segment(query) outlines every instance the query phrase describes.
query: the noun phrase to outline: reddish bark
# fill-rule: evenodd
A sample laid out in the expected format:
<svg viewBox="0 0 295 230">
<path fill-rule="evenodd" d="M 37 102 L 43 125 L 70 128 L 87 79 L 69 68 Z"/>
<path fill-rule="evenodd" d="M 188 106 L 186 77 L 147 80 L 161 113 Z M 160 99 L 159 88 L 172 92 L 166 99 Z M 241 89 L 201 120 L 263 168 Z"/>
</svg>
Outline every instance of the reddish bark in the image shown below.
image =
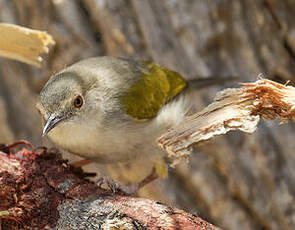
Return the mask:
<svg viewBox="0 0 295 230">
<path fill-rule="evenodd" d="M 0 229 L 42 229 L 48 227 L 52 227 L 58 229 L 94 229 L 115 226 L 123 229 L 218 229 L 195 215 L 189 214 L 175 208 L 169 207 L 154 201 L 140 198 L 136 198 L 114 194 L 99 187 L 85 178 L 86 174 L 81 169 L 72 167 L 54 150 L 48 150 L 41 148 L 35 148 L 28 143 L 21 141 L 9 146 L 5 145 L 0 145 Z M 12 151 L 17 144 L 26 144 L 27 146 L 14 154 Z"/>
</svg>

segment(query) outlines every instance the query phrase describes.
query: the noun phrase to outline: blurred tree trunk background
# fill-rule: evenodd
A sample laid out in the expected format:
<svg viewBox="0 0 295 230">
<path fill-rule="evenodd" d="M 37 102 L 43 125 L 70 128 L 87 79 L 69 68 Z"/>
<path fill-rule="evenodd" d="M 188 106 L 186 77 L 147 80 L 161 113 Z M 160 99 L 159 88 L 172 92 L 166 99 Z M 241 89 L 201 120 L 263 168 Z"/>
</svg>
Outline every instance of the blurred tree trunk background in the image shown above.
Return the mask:
<svg viewBox="0 0 295 230">
<path fill-rule="evenodd" d="M 131 57 L 137 59 L 151 60 L 177 71 L 187 78 L 193 78 L 213 76 L 218 77 L 232 75 L 240 77 L 241 81 L 255 81 L 259 73 L 264 73 L 266 77 L 281 82 L 294 81 L 295 59 L 295 0 L 289 0 L 160 0 L 79 0 L 75 1 L 57 0 L 0 0 L 0 21 L 13 23 L 40 30 L 45 30 L 53 36 L 57 43 L 46 58 L 43 68 L 39 69 L 6 59 L 0 59 L 0 143 L 7 143 L 20 138 L 29 140 L 38 145 L 50 145 L 49 141 L 41 139 L 41 122 L 35 107 L 35 102 L 39 91 L 50 76 L 68 65 L 87 57 L 105 55 Z M 190 157 L 189 165 L 184 163 L 171 170 L 167 180 L 159 180 L 143 189 L 139 195 L 162 201 L 187 211 L 196 213 L 210 222 L 225 229 L 238 229 L 242 230 L 259 229 L 295 229 L 295 127 L 292 123 L 281 125 L 276 122 L 261 122 L 258 131 L 251 135 L 233 132 L 225 137 L 219 137 L 212 141 L 196 148 L 195 154 Z M 128 183 L 127 176 L 136 181 L 145 166 L 142 162 L 135 164 L 102 166 L 94 163 L 85 168 L 89 171 L 98 171 L 100 175 L 109 175 L 123 182 Z M 200 91 L 195 98 L 195 104 L 199 110 L 211 101 L 220 88 L 213 87 Z M 78 158 L 66 152 L 65 157 L 73 160 Z M 238 86 L 235 82 L 230 86 Z"/>
</svg>

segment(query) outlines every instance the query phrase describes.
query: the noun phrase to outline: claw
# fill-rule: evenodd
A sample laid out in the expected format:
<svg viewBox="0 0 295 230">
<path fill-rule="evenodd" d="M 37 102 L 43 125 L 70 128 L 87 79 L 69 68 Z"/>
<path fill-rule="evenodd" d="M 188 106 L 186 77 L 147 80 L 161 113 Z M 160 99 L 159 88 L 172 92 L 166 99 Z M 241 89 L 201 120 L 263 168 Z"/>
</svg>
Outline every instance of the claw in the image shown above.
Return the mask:
<svg viewBox="0 0 295 230">
<path fill-rule="evenodd" d="M 102 188 L 103 185 L 106 185 L 110 191 L 111 190 L 113 194 L 118 193 L 125 195 L 130 195 L 128 196 L 135 194 L 138 190 L 137 184 L 133 185 L 129 185 L 129 186 L 122 185 L 116 182 L 110 178 L 108 177 L 100 177 L 97 182 L 98 186 Z"/>
<path fill-rule="evenodd" d="M 102 188 L 102 185 L 105 184 L 114 194 L 117 193 L 130 196 L 133 195 L 138 192 L 138 190 L 159 177 L 154 169 L 150 175 L 149 175 L 144 179 L 138 183 L 129 185 L 122 185 L 116 182 L 110 178 L 108 177 L 103 177 L 99 178 L 97 182 L 98 186 Z"/>
</svg>

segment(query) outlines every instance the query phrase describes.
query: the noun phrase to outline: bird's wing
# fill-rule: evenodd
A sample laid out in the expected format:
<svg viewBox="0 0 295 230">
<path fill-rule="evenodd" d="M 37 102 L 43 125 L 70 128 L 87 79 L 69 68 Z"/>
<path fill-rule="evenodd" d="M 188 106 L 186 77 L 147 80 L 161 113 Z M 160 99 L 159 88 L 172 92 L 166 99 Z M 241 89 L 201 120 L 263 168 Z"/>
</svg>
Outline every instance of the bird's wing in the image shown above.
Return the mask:
<svg viewBox="0 0 295 230">
<path fill-rule="evenodd" d="M 134 118 L 139 119 L 147 119 L 155 117 L 163 105 L 169 100 L 178 94 L 181 90 L 185 88 L 186 82 L 179 74 L 166 68 L 162 67 L 151 62 L 139 62 L 144 68 L 145 71 L 142 71 L 142 75 L 136 83 L 134 84 L 121 96 L 120 101 L 124 107 L 127 113 Z"/>
</svg>

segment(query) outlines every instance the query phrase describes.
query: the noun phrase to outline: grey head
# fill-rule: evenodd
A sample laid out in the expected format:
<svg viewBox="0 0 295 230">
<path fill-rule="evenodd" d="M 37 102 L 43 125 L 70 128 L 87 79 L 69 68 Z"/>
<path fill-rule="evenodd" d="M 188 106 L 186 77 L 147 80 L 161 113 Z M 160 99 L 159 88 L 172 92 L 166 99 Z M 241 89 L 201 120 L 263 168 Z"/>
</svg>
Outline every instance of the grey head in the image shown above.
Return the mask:
<svg viewBox="0 0 295 230">
<path fill-rule="evenodd" d="M 129 89 L 130 86 L 140 79 L 142 75 L 147 70 L 141 65 L 134 61 L 126 59 L 110 57 L 97 57 L 83 60 L 65 69 L 61 72 L 51 78 L 45 85 L 40 94 L 40 102 L 36 105 L 44 120 L 43 137 L 59 123 L 70 124 L 68 121 L 75 121 L 75 124 L 83 122 L 90 116 L 95 116 L 96 121 L 103 122 L 105 127 L 110 121 L 116 123 L 123 120 L 129 121 L 131 118 L 124 113 L 124 109 L 120 103 L 120 96 Z"/>
<path fill-rule="evenodd" d="M 83 106 L 85 102 L 84 97 L 86 89 L 84 86 L 85 85 L 81 77 L 79 77 L 76 73 L 70 72 L 62 72 L 52 77 L 46 84 L 40 93 L 40 101 L 37 105 L 37 109 L 39 110 L 43 117 L 44 121 L 44 125 L 42 133 L 43 137 L 44 136 L 59 123 L 73 119 L 73 117 L 78 116 L 82 113 L 84 109 Z"/>
</svg>

